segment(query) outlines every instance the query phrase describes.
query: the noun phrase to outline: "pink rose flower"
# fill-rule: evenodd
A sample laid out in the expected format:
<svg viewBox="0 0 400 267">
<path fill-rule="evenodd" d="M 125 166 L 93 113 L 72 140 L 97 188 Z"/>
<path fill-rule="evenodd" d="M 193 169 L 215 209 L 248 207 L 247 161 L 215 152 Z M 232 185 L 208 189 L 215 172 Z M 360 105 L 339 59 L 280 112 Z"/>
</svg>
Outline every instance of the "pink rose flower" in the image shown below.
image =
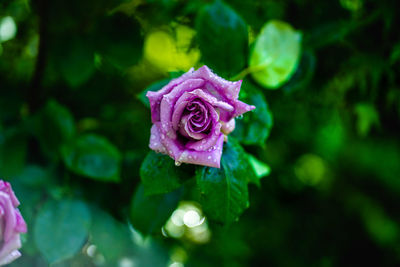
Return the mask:
<svg viewBox="0 0 400 267">
<path fill-rule="evenodd" d="M 0 265 L 4 265 L 9 263 L 21 256 L 20 252 L 18 250 L 21 246 L 20 233 L 26 233 L 27 227 L 25 222 L 17 208 L 20 203 L 16 197 L 9 183 L 2 180 L 0 180 Z"/>
<path fill-rule="evenodd" d="M 148 91 L 147 96 L 150 102 L 152 121 L 153 125 L 151 129 L 150 148 L 158 152 L 168 155 L 175 160 L 175 164 L 188 163 L 219 168 L 224 139 L 235 127 L 235 117 L 252 110 L 256 107 L 248 105 L 238 100 L 239 93 L 242 81 L 230 82 L 214 74 L 206 65 L 196 71 L 192 69 L 178 78 L 172 80 L 165 86 L 157 92 Z"/>
</svg>

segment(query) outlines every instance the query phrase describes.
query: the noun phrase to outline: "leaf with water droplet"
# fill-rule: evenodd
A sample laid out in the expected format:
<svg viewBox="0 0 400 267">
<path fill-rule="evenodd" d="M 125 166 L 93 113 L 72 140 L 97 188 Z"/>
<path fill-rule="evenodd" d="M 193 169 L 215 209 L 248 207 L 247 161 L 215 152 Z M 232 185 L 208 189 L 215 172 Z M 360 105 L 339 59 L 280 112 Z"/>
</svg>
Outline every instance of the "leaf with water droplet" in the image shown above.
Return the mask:
<svg viewBox="0 0 400 267">
<path fill-rule="evenodd" d="M 256 108 L 252 112 L 246 113 L 242 120 L 236 120 L 236 124 L 235 129 L 230 136 L 234 136 L 236 138 L 242 143 L 252 145 L 263 145 L 268 137 L 270 133 L 271 129 L 273 125 L 273 119 L 272 114 L 269 109 L 266 101 L 264 96 L 260 90 L 247 79 L 245 79 L 242 84 L 239 98 L 244 102 L 256 106 Z"/>
<path fill-rule="evenodd" d="M 209 219 L 228 224 L 234 222 L 238 217 L 248 206 L 248 190 L 247 186 L 249 182 L 257 179 L 250 165 L 243 149 L 234 138 L 229 138 L 229 142 L 224 145 L 224 149 L 221 160 L 221 168 L 202 167 L 198 167 L 196 171 L 196 179 L 199 192 L 201 192 L 199 201 L 201 202 L 203 208 Z"/>
<path fill-rule="evenodd" d="M 185 164 L 181 166 L 178 166 L 182 164 L 179 161 L 175 162 L 169 156 L 150 151 L 144 160 L 141 166 L 140 170 L 140 174 L 141 180 L 143 184 L 146 195 L 151 195 L 156 194 L 167 193 L 175 190 L 180 187 L 185 180 L 190 179 L 193 175 L 193 166 Z"/>
</svg>

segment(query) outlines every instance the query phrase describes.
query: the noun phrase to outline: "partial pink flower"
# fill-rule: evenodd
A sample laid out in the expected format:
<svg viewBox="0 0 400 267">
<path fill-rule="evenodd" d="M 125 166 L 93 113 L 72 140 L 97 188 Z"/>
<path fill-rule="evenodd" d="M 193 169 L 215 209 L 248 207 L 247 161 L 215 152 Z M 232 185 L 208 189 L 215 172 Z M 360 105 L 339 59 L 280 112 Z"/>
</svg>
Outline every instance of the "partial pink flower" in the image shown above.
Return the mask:
<svg viewBox="0 0 400 267">
<path fill-rule="evenodd" d="M 10 263 L 22 255 L 20 253 L 18 250 L 21 246 L 20 233 L 27 233 L 27 227 L 25 222 L 17 208 L 19 206 L 19 202 L 14 193 L 9 183 L 2 180 L 0 180 L 0 266 Z"/>
</svg>

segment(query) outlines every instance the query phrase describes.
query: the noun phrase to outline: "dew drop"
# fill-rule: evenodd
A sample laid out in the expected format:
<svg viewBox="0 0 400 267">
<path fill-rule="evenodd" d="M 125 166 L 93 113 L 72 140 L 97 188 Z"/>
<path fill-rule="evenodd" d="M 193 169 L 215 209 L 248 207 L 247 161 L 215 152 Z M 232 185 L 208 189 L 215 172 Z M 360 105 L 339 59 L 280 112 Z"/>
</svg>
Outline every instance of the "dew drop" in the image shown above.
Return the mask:
<svg viewBox="0 0 400 267">
<path fill-rule="evenodd" d="M 211 158 L 211 156 L 208 156 L 209 161 Z"/>
<path fill-rule="evenodd" d="M 243 119 L 243 114 L 242 114 L 238 116 L 237 115 L 237 119 L 240 119 L 238 120 Z"/>
</svg>

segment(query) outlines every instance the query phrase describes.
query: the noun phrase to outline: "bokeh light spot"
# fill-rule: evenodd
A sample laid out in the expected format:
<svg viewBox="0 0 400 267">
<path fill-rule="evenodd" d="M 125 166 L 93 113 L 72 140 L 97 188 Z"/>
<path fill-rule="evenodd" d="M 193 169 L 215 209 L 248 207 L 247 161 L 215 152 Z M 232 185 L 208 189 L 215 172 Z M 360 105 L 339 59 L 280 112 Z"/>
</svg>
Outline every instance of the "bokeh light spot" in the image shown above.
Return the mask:
<svg viewBox="0 0 400 267">
<path fill-rule="evenodd" d="M 17 27 L 15 22 L 13 18 L 10 16 L 8 16 L 1 19 L 0 24 L 0 42 L 4 42 L 13 39 L 15 36 L 17 31 Z"/>
</svg>

